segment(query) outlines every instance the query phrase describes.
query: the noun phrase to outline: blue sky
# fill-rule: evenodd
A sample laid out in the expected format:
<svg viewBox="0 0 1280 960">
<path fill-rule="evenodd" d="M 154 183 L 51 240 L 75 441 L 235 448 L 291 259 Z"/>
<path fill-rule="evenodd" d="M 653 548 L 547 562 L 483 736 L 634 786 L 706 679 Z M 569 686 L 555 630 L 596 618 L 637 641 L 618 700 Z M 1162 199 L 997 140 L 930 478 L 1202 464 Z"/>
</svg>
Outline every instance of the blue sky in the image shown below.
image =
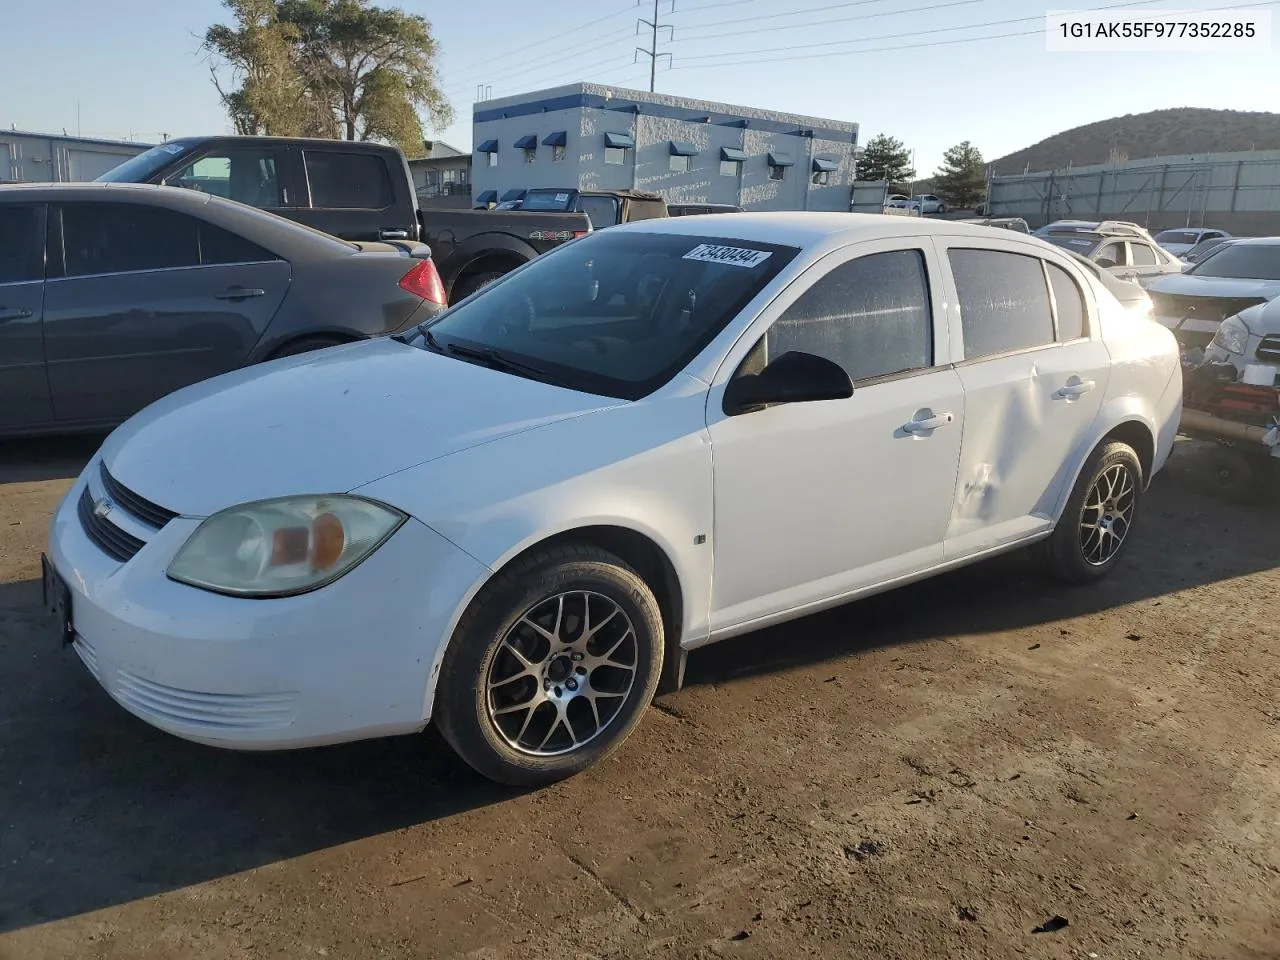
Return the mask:
<svg viewBox="0 0 1280 960">
<path fill-rule="evenodd" d="M 946 147 L 968 138 L 992 159 L 1074 126 L 1123 114 L 1177 106 L 1280 110 L 1280 40 L 1267 53 L 1085 54 L 1047 53 L 1043 33 L 981 40 L 974 38 L 1039 30 L 1045 10 L 1102 8 L 1118 0 L 1045 3 L 1027 0 L 678 0 L 661 0 L 661 19 L 675 29 L 658 47 L 673 56 L 660 64 L 656 86 L 660 92 L 860 122 L 863 141 L 883 130 L 914 147 L 921 176 L 932 172 Z M 218 0 L 157 4 L 152 0 L 113 0 L 106 15 L 100 0 L 62 0 L 58 3 L 25 3 L 20 24 L 11 17 L 0 37 L 0 59 L 8 79 L 0 103 L 0 124 L 28 130 L 75 133 L 78 118 L 83 135 L 143 139 L 230 130 L 198 50 L 205 26 L 226 14 Z M 652 16 L 652 0 L 540 0 L 535 4 L 513 0 L 404 0 L 399 6 L 429 18 L 442 47 L 440 78 L 459 119 L 436 136 L 465 149 L 471 145 L 470 112 L 478 84 L 488 84 L 496 97 L 582 80 L 647 88 L 648 64 L 634 62 L 636 16 Z M 1270 10 L 1280 33 L 1280 1 L 1258 8 L 1249 0 L 1161 0 L 1135 4 L 1134 9 L 1221 9 L 1230 6 Z"/>
</svg>

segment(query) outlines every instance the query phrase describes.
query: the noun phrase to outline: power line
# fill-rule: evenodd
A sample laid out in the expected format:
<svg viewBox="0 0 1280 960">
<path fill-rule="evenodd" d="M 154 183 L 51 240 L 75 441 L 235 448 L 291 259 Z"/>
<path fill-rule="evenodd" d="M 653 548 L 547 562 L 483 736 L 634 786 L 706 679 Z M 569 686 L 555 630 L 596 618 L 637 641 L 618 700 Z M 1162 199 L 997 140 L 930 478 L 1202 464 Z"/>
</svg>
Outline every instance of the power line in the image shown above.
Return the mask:
<svg viewBox="0 0 1280 960">
<path fill-rule="evenodd" d="M 862 37 L 853 39 L 747 50 L 727 53 L 702 55 L 686 58 L 682 60 L 702 60 L 741 56 L 790 50 L 810 49 L 926 35 L 930 34 L 947 33 L 1044 20 L 1042 15 L 1028 17 L 1014 18 L 948 27 L 917 30 L 900 33 Z M 1165 0 L 1128 0 L 1126 2 L 1097 7 L 1085 12 L 1101 11 L 1125 7 L 1131 7 L 1163 2 Z"/>
<path fill-rule="evenodd" d="M 716 39 L 768 32 L 772 33 L 785 30 L 827 25 L 937 10 L 947 8 L 984 2 L 984 0 L 944 0 L 944 2 L 927 4 L 923 6 L 866 14 L 855 15 L 847 17 L 755 28 L 746 30 L 679 38 L 671 42 L 685 42 Z"/>
<path fill-rule="evenodd" d="M 1045 27 L 1036 29 L 977 37 L 930 41 L 917 44 L 902 44 L 872 48 L 862 48 L 790 57 L 764 58 L 754 58 L 723 63 L 710 63 L 672 66 L 672 70 L 691 70 L 711 68 L 799 61 L 867 53 L 885 52 L 933 47 L 1037 35 L 1045 33 Z M 1234 3 L 1218 7 L 1202 8 L 1197 12 L 1213 12 L 1219 10 L 1248 9 L 1269 6 L 1278 0 L 1265 0 L 1261 2 L 1244 4 Z M 1155 0 L 1135 0 L 1129 3 L 1077 10 L 1072 13 L 1087 13 L 1150 2 Z M 751 51 L 741 51 L 738 56 L 747 56 Z M 954 29 L 972 29 L 968 28 L 949 28 Z"/>
<path fill-rule="evenodd" d="M 526 72 L 529 66 L 544 63 L 550 58 L 569 54 L 569 47 L 562 51 L 554 50 L 549 54 L 545 51 L 536 56 L 515 60 L 496 68 L 499 72 L 496 76 L 490 75 L 484 70 L 471 70 L 450 76 L 450 89 L 461 89 L 481 80 L 491 82 L 496 79 L 516 73 Z M 626 37 L 634 36 L 630 29 L 615 30 L 608 33 L 594 36 L 585 40 L 576 42 L 572 45 L 573 49 L 597 45 L 608 42 L 616 42 Z"/>
<path fill-rule="evenodd" d="M 840 9 L 889 2 L 889 0 L 846 0 L 843 2 L 773 14 L 742 18 L 738 19 L 737 23 L 745 23 L 796 16 L 812 13 L 818 13 L 836 9 Z M 690 25 L 690 28 L 715 26 L 719 24 L 700 24 L 698 25 Z M 682 8 L 681 13 L 690 12 L 690 8 Z M 744 0 L 731 0 L 732 3 L 744 2 Z M 701 8 L 691 8 L 696 11 Z"/>
</svg>

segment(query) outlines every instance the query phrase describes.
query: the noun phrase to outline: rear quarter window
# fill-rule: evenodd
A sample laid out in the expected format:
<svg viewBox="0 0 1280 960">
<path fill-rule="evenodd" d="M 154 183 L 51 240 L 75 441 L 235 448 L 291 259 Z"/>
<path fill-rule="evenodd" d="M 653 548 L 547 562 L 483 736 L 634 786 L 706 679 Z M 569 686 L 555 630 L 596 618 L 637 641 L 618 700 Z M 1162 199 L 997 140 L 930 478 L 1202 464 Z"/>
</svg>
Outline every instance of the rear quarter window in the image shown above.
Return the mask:
<svg viewBox="0 0 1280 960">
<path fill-rule="evenodd" d="M 380 155 L 349 152 L 304 150 L 304 166 L 310 189 L 312 207 L 336 209 L 384 209 L 392 204 L 393 188 L 385 159 Z"/>
</svg>

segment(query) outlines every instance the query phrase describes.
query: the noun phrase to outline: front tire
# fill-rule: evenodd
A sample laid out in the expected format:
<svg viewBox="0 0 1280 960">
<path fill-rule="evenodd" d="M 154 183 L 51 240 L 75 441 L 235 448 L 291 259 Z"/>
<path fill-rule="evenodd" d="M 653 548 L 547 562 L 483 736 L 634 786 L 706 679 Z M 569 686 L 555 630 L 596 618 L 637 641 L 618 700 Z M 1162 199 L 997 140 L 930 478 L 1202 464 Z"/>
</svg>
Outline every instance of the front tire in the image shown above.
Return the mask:
<svg viewBox="0 0 1280 960">
<path fill-rule="evenodd" d="M 443 736 L 466 763 L 490 779 L 513 786 L 538 787 L 569 777 L 606 758 L 634 731 L 653 696 L 662 673 L 664 642 L 661 612 L 651 589 L 633 569 L 615 555 L 587 545 L 565 545 L 537 551 L 497 574 L 476 596 L 454 634 L 444 657 L 433 716 Z"/>
<path fill-rule="evenodd" d="M 1039 544 L 1041 561 L 1050 574 L 1068 583 L 1085 584 L 1099 580 L 1112 570 L 1128 546 L 1132 527 L 1137 518 L 1144 487 L 1142 466 L 1134 450 L 1123 442 L 1105 442 L 1094 450 L 1077 480 L 1061 516 L 1051 536 Z"/>
</svg>

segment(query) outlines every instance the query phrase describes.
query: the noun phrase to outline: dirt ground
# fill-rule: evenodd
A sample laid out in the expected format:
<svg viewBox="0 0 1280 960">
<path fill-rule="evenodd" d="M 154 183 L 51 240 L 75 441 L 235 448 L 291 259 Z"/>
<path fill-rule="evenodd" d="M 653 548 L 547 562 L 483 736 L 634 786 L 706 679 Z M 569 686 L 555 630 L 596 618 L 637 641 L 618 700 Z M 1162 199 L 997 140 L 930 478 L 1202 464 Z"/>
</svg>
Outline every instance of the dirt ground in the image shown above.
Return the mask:
<svg viewBox="0 0 1280 960">
<path fill-rule="evenodd" d="M 693 654 L 685 691 L 662 699 L 615 758 L 576 780 L 532 794 L 499 789 L 472 775 L 431 735 L 285 754 L 241 755 L 186 744 L 135 721 L 100 691 L 73 653 L 59 648 L 40 609 L 39 556 L 50 512 L 95 443 L 63 441 L 0 446 L 0 958 L 157 958 L 705 958 L 1280 958 L 1280 507 L 1229 505 L 1196 491 L 1201 449 L 1185 443 L 1153 487 L 1124 567 L 1100 587 L 1068 590 L 1045 581 L 1015 556 Z"/>
</svg>

